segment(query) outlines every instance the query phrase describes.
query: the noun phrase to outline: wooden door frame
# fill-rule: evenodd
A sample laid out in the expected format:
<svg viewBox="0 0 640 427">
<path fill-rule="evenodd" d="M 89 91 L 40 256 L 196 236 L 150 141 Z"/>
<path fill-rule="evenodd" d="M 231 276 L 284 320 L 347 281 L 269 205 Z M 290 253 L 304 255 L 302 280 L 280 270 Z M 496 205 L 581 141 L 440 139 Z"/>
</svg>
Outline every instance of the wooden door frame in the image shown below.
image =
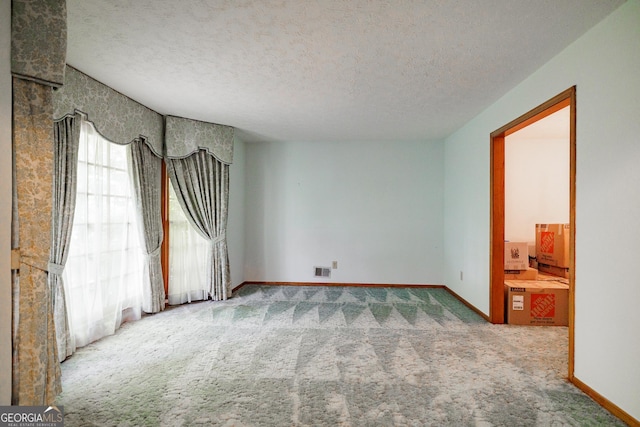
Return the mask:
<svg viewBox="0 0 640 427">
<path fill-rule="evenodd" d="M 503 324 L 505 320 L 504 271 L 504 235 L 505 213 L 505 137 L 568 106 L 570 107 L 570 229 L 569 308 L 568 312 L 569 348 L 568 378 L 573 381 L 574 361 L 574 331 L 575 309 L 575 235 L 576 165 L 576 87 L 573 86 L 490 134 L 491 205 L 490 210 L 491 217 L 490 270 L 490 321 L 495 324 Z"/>
</svg>

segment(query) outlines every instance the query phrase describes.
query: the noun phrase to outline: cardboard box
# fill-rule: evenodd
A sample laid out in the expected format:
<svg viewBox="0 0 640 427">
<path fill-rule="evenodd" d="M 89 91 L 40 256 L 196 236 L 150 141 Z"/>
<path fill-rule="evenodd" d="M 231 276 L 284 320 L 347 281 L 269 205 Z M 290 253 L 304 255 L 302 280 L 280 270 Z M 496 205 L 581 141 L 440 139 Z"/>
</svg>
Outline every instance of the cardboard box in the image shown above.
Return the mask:
<svg viewBox="0 0 640 427">
<path fill-rule="evenodd" d="M 542 273 L 551 275 L 567 279 L 569 278 L 569 267 L 560 267 L 547 265 L 543 264 L 539 264 L 538 267 L 539 271 Z"/>
<path fill-rule="evenodd" d="M 570 224 L 536 224 L 536 257 L 538 264 L 544 264 L 550 266 L 569 268 L 569 256 Z"/>
<path fill-rule="evenodd" d="M 504 275 L 505 280 L 538 280 L 538 270 L 533 268 L 529 268 L 525 270 L 505 270 Z"/>
<path fill-rule="evenodd" d="M 506 309 L 507 323 L 515 325 L 561 326 L 568 326 L 568 297 L 569 285 L 555 281 L 505 281 L 505 288 L 507 297 L 506 301 L 507 305 Z"/>
<path fill-rule="evenodd" d="M 504 242 L 504 270 L 527 270 L 529 266 L 528 243 L 526 242 Z"/>
<path fill-rule="evenodd" d="M 547 274 L 539 271 L 537 280 L 540 281 L 548 280 L 557 281 L 565 284 L 569 284 L 569 279 L 556 276 Z"/>
</svg>

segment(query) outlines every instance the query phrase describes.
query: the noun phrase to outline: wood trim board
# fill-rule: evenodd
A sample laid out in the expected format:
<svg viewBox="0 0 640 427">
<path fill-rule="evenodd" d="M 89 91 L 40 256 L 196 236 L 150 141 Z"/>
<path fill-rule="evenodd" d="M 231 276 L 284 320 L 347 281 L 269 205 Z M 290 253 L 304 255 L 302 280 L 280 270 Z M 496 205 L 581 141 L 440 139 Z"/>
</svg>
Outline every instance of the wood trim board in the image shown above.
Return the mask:
<svg viewBox="0 0 640 427">
<path fill-rule="evenodd" d="M 632 427 L 640 427 L 640 421 L 636 419 L 625 411 L 597 392 L 580 380 L 574 376 L 570 381 L 578 388 L 607 410 L 627 424 Z"/>
</svg>

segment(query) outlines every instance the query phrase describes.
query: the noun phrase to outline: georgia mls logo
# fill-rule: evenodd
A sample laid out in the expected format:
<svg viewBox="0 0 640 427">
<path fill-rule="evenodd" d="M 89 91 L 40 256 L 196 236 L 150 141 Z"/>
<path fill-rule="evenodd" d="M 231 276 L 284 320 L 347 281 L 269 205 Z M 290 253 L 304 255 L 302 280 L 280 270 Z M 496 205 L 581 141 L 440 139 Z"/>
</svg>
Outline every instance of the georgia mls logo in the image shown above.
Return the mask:
<svg viewBox="0 0 640 427">
<path fill-rule="evenodd" d="M 44 412 L 43 414 L 45 419 L 45 422 L 62 422 L 64 417 L 63 416 L 62 411 L 56 406 L 49 406 Z"/>
<path fill-rule="evenodd" d="M 4 406 L 0 408 L 0 427 L 63 427 L 64 423 L 64 416 L 62 407 L 52 406 Z"/>
</svg>

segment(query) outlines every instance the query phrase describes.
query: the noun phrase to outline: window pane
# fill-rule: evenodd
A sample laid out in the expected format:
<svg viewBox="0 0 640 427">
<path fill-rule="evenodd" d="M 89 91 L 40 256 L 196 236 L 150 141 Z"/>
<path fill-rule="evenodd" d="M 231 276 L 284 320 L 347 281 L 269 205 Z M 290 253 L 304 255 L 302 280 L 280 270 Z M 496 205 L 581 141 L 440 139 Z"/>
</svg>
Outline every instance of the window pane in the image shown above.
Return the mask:
<svg viewBox="0 0 640 427">
<path fill-rule="evenodd" d="M 205 273 L 207 263 L 208 247 L 209 243 L 197 233 L 188 221 L 180 206 L 172 186 L 170 186 L 169 193 L 170 236 L 169 243 L 169 289 L 168 296 L 169 304 L 179 304 L 208 297 Z"/>
<path fill-rule="evenodd" d="M 78 179 L 77 182 L 77 192 L 80 193 L 86 193 L 87 191 L 87 183 L 86 179 Z M 86 177 L 87 175 L 87 167 L 86 163 L 82 162 L 78 162 L 78 178 L 81 177 Z"/>
<path fill-rule="evenodd" d="M 127 164 L 127 154 L 126 154 L 128 147 L 115 144 L 112 143 L 110 153 L 110 163 L 111 167 L 115 169 L 126 170 L 128 169 Z"/>
<path fill-rule="evenodd" d="M 127 171 L 110 170 L 110 177 L 111 189 L 110 193 L 114 195 L 126 196 L 131 192 L 130 185 L 130 179 Z"/>
<path fill-rule="evenodd" d="M 83 140 L 86 139 L 83 134 L 82 126 L 81 125 L 80 143 L 78 149 L 78 159 L 79 163 L 86 163 L 87 157 L 87 147 L 86 142 Z"/>
<path fill-rule="evenodd" d="M 85 207 L 87 202 L 87 197 L 86 193 L 82 193 L 78 192 L 76 196 L 76 208 L 74 216 L 74 227 L 79 224 L 86 224 L 87 220 L 87 216 Z M 79 210 L 77 206 L 82 206 Z"/>
<path fill-rule="evenodd" d="M 103 207 L 103 202 L 102 198 L 94 193 L 89 193 L 87 196 L 87 204 L 80 209 L 84 209 L 89 220 L 88 223 L 98 223 L 100 222 L 93 219 L 97 217 L 95 216 L 100 216 L 104 210 Z M 79 209 L 77 205 L 75 210 Z"/>
<path fill-rule="evenodd" d="M 78 346 L 83 346 L 105 335 L 113 333 L 122 320 L 122 311 L 131 307 L 127 312 L 127 318 L 139 317 L 142 294 L 142 279 L 143 263 L 135 222 L 134 205 L 129 186 L 125 147 L 112 144 L 100 136 L 90 123 L 82 122 L 79 153 L 86 153 L 87 163 L 78 162 L 78 190 L 74 226 L 72 232 L 69 256 L 65 270 L 65 284 L 69 302 L 68 306 L 73 335 Z"/>
<path fill-rule="evenodd" d="M 110 221 L 114 222 L 125 222 L 130 215 L 128 203 L 130 198 L 126 197 L 111 196 L 111 197 L 103 199 L 106 207 L 108 205 Z"/>
<path fill-rule="evenodd" d="M 85 182 L 87 192 L 94 194 L 101 192 L 102 182 L 102 177 L 98 176 L 99 167 L 92 163 L 87 163 L 86 168 L 86 175 L 82 176 L 78 173 L 78 180 L 81 180 Z"/>
<path fill-rule="evenodd" d="M 96 146 L 95 137 L 87 132 L 92 130 L 94 126 L 90 126 L 84 129 L 85 135 L 84 141 L 81 138 L 81 145 L 83 141 L 84 143 L 83 145 L 85 149 L 87 161 L 93 163 L 96 159 Z M 82 129 L 80 133 L 82 134 Z"/>
</svg>

